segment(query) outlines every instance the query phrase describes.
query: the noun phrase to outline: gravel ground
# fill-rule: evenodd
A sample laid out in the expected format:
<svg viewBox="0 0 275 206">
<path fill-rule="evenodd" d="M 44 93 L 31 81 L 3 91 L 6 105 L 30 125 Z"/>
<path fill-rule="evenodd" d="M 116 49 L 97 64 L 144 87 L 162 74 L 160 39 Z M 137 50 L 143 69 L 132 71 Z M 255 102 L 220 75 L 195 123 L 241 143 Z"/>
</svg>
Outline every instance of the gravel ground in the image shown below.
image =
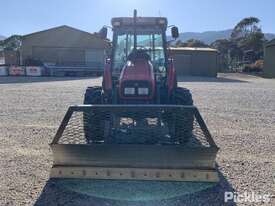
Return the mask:
<svg viewBox="0 0 275 206">
<path fill-rule="evenodd" d="M 0 205 L 132 205 L 224 205 L 224 191 L 233 191 L 241 193 L 253 191 L 260 194 L 271 193 L 273 205 L 275 205 L 275 185 L 274 181 L 275 153 L 275 80 L 240 74 L 220 74 L 218 78 L 180 78 L 180 85 L 188 88 L 192 91 L 194 100 L 206 122 L 216 142 L 221 149 L 217 159 L 221 180 L 219 184 L 203 191 L 193 194 L 177 196 L 172 198 L 143 201 L 119 200 L 112 200 L 80 194 L 60 188 L 56 182 L 48 180 L 52 161 L 51 152 L 48 145 L 51 141 L 69 105 L 82 103 L 84 91 L 87 86 L 100 84 L 101 78 L 50 78 L 0 77 Z M 173 191 L 170 184 L 165 192 Z M 133 185 L 128 184 L 129 188 L 133 189 Z M 250 202 L 246 205 L 256 205 Z M 231 201 L 230 205 L 234 205 Z"/>
</svg>

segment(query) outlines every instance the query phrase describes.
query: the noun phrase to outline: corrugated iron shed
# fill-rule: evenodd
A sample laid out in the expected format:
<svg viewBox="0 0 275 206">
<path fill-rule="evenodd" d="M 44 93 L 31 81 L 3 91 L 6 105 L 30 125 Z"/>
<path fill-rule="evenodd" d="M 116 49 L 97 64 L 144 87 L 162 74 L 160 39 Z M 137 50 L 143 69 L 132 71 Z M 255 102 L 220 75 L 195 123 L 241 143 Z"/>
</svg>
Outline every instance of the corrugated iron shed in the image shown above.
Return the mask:
<svg viewBox="0 0 275 206">
<path fill-rule="evenodd" d="M 264 67 L 264 76 L 268 78 L 275 78 L 275 39 L 274 39 L 270 41 L 265 45 Z"/>
<path fill-rule="evenodd" d="M 196 48 L 184 47 L 181 47 L 177 48 L 170 48 L 170 54 L 174 59 L 175 66 L 177 71 L 178 76 L 187 76 L 191 75 L 198 76 L 205 76 L 216 77 L 219 69 L 218 52 L 216 49 L 208 48 Z"/>
</svg>

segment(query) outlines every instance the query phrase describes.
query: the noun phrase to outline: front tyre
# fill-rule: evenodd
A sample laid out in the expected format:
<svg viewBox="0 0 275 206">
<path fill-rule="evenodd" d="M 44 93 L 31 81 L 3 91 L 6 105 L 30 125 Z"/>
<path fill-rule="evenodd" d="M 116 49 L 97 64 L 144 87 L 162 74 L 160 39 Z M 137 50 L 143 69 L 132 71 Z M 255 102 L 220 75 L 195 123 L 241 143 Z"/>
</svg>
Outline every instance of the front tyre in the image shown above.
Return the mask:
<svg viewBox="0 0 275 206">
<path fill-rule="evenodd" d="M 193 112 L 189 110 L 179 110 L 181 111 L 177 111 L 174 115 L 174 122 L 173 120 L 174 125 L 172 125 L 174 128 L 174 133 L 176 141 L 177 141 L 182 144 L 188 142 L 192 135 L 193 128 L 194 118 Z M 185 88 L 177 87 L 175 90 L 173 97 L 173 103 L 177 105 L 185 105 L 192 106 L 193 102 L 192 95 L 189 90 Z"/>
<path fill-rule="evenodd" d="M 88 144 L 102 142 L 104 139 L 104 124 L 105 126 L 104 116 L 102 112 L 100 112 L 93 110 L 94 111 L 87 112 L 83 112 L 83 118 L 84 132 L 86 140 Z M 95 105 L 102 104 L 102 88 L 100 87 L 88 87 L 86 90 L 84 100 L 84 104 L 90 104 Z"/>
<path fill-rule="evenodd" d="M 168 124 L 169 132 L 173 141 L 174 142 L 178 142 L 181 144 L 187 143 L 192 136 L 194 117 L 192 111 L 188 110 L 178 110 L 174 113 L 169 113 L 165 115 L 165 118 Z M 181 105 L 186 105 L 191 106 L 193 105 L 193 101 L 192 96 L 189 90 L 185 88 L 177 87 L 174 92 L 170 104 Z"/>
</svg>

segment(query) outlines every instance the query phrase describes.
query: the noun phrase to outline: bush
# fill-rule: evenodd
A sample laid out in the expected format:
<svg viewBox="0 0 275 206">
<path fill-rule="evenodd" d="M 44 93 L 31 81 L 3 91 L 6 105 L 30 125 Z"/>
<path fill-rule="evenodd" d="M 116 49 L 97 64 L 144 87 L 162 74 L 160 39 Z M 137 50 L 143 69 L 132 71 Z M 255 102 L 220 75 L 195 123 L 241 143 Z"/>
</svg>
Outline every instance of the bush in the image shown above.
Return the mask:
<svg viewBox="0 0 275 206">
<path fill-rule="evenodd" d="M 264 65 L 264 61 L 262 60 L 257 60 L 256 62 L 252 64 L 248 64 L 244 66 L 243 72 L 262 72 L 263 70 Z"/>
</svg>

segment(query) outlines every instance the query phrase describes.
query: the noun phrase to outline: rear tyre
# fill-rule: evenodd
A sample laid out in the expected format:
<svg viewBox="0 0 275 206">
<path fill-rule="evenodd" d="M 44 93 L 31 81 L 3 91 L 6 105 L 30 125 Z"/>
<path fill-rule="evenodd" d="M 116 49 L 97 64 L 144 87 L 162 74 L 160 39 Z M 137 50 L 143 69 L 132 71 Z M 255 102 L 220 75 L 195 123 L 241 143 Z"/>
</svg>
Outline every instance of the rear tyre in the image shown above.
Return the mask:
<svg viewBox="0 0 275 206">
<path fill-rule="evenodd" d="M 104 124 L 105 126 L 104 116 L 102 112 L 92 111 L 88 112 L 84 112 L 83 114 L 83 118 L 84 132 L 87 143 L 98 143 L 103 141 L 104 139 Z M 95 105 L 102 104 L 102 88 L 100 87 L 88 87 L 85 93 L 84 102 L 84 104 L 91 104 Z"/>
</svg>

